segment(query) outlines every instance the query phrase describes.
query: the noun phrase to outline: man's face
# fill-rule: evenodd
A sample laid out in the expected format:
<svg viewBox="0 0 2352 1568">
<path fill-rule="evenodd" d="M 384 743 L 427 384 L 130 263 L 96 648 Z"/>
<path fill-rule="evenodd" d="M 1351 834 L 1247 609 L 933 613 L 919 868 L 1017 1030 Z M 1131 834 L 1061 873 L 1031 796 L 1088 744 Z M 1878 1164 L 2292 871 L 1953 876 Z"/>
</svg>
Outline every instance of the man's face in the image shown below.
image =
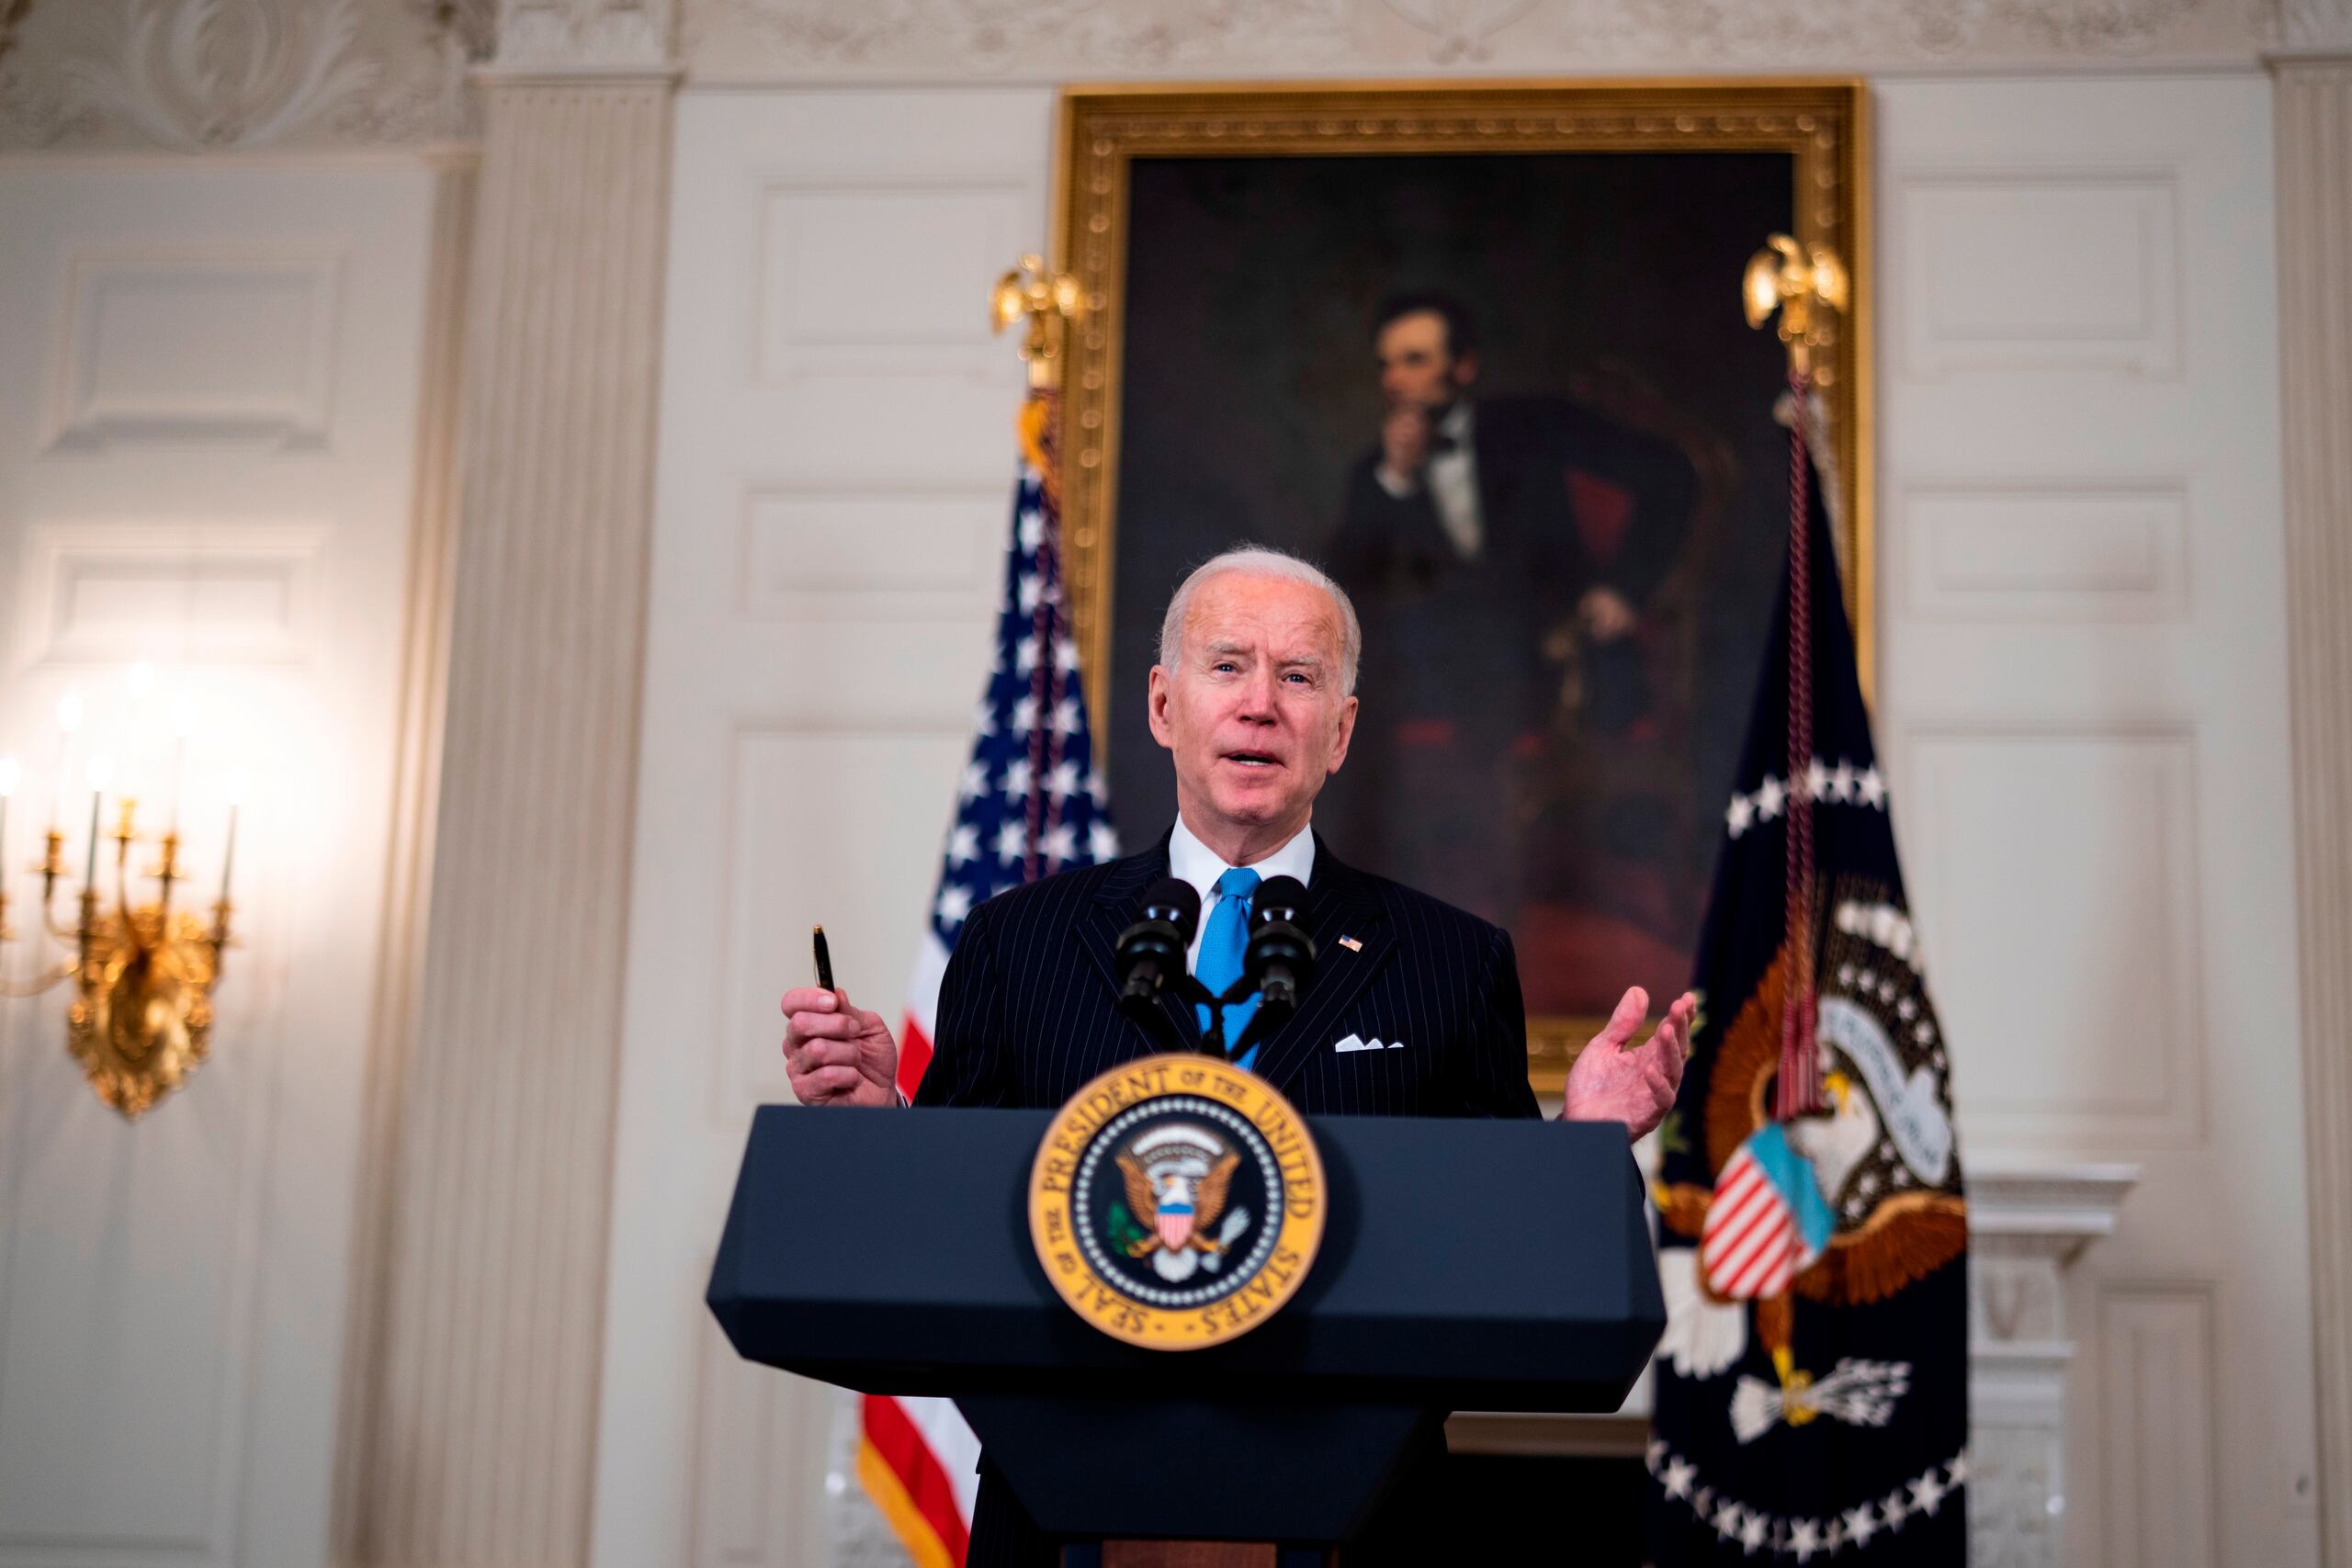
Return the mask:
<svg viewBox="0 0 2352 1568">
<path fill-rule="evenodd" d="M 1416 310 L 1398 317 L 1380 329 L 1374 344 L 1382 389 L 1391 407 L 1409 406 L 1431 411 L 1448 406 L 1476 378 L 1477 365 L 1476 355 L 1456 356 L 1451 352 L 1445 319 L 1435 311 Z"/>
<path fill-rule="evenodd" d="M 1305 826 L 1317 793 L 1345 759 L 1358 703 L 1342 690 L 1343 629 L 1331 596 L 1309 583 L 1227 571 L 1199 585 L 1189 606 L 1175 669 L 1155 666 L 1150 673 L 1149 718 L 1154 738 L 1172 753 L 1180 804 L 1193 829 L 1223 853 L 1230 850 L 1219 838 L 1241 841 L 1262 854 Z"/>
</svg>

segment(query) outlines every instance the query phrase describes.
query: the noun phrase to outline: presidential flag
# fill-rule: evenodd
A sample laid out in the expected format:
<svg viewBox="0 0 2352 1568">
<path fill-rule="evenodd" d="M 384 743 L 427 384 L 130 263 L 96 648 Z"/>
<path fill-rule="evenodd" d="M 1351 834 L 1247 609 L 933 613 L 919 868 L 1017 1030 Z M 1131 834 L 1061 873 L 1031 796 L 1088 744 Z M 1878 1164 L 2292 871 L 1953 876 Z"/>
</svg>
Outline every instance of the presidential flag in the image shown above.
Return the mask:
<svg viewBox="0 0 2352 1568">
<path fill-rule="evenodd" d="M 1739 773 L 1732 788 L 1695 980 L 1702 1008 L 1679 1102 L 1662 1128 L 1657 1200 L 1668 1325 L 1657 1357 L 1646 1529 L 1657 1568 L 1759 1562 L 1960 1565 L 1965 1558 L 1967 1404 L 1966 1217 L 1948 1083 L 1947 1044 L 1930 1000 L 1890 826 L 1891 793 L 1875 756 L 1827 522 L 1805 443 L 1792 433 L 1792 549 Z"/>
<path fill-rule="evenodd" d="M 1098 774 L 1059 571 L 1057 493 L 1053 481 L 1053 397 L 1035 392 L 1021 414 L 1023 457 L 1015 491 L 991 669 L 975 715 L 975 739 L 964 771 L 899 1036 L 899 1089 L 911 1099 L 932 1056 L 941 982 L 958 933 L 971 908 L 995 893 L 1057 871 L 1115 858 L 1119 851 Z M 964 1562 L 975 1494 L 979 1444 L 950 1400 L 865 1396 L 857 1468 L 862 1483 L 920 1568 L 950 1568 Z"/>
</svg>

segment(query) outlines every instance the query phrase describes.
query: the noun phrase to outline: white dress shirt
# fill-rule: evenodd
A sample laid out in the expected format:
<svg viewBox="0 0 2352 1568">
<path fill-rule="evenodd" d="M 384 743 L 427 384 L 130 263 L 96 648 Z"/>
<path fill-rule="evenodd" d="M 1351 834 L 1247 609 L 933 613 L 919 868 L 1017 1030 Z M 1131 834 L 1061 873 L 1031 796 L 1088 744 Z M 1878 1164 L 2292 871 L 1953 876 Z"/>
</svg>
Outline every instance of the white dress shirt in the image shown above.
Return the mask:
<svg viewBox="0 0 2352 1568">
<path fill-rule="evenodd" d="M 1433 454 L 1425 464 L 1422 477 L 1430 490 L 1436 513 L 1446 534 L 1464 560 L 1476 560 L 1483 547 L 1483 523 L 1474 443 L 1475 415 L 1467 400 L 1456 401 L 1436 426 L 1434 434 L 1452 439 L 1452 449 Z M 1394 498 L 1404 501 L 1419 491 L 1420 484 L 1391 474 L 1385 462 L 1375 467 L 1377 480 Z"/>
<path fill-rule="evenodd" d="M 1231 867 L 1191 831 L 1180 814 L 1172 829 L 1169 849 L 1170 875 L 1192 886 L 1202 898 L 1201 916 L 1188 951 L 1188 970 L 1197 972 L 1197 960 L 1215 904 L 1224 896 L 1216 891 L 1217 883 Z M 1311 826 L 1304 829 L 1273 852 L 1250 866 L 1264 879 L 1285 874 L 1306 885 L 1310 882 L 1315 854 L 1315 842 Z"/>
</svg>

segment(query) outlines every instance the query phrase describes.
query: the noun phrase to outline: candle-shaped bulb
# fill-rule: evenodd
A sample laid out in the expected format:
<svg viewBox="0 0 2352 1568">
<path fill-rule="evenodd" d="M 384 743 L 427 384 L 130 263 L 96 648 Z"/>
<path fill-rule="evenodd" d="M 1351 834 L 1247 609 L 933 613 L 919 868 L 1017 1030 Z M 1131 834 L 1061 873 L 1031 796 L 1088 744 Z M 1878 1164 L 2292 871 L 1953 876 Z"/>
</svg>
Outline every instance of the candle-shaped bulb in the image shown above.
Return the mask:
<svg viewBox="0 0 2352 1568">
<path fill-rule="evenodd" d="M 197 726 L 197 708 L 192 698 L 183 694 L 174 702 L 169 722 L 175 738 L 170 798 L 170 830 L 175 833 L 178 831 L 181 800 L 184 790 L 189 739 Z"/>
<path fill-rule="evenodd" d="M 113 766 L 110 759 L 100 755 L 91 759 L 85 770 L 92 793 L 88 847 L 84 886 L 85 897 L 96 895 L 100 806 L 103 794 L 112 781 Z"/>
<path fill-rule="evenodd" d="M 59 728 L 63 734 L 70 736 L 81 726 L 85 712 L 85 702 L 77 689 L 70 687 L 60 698 L 56 712 Z"/>
<path fill-rule="evenodd" d="M 156 682 L 155 671 L 153 663 L 143 660 L 131 663 L 126 675 L 125 683 L 128 694 L 135 701 L 143 701 L 153 694 Z"/>
<path fill-rule="evenodd" d="M 239 813 L 250 784 L 249 776 L 243 768 L 233 768 L 226 774 L 223 789 L 230 807 L 219 899 L 220 908 L 225 912 L 228 903 L 236 842 Z"/>
</svg>

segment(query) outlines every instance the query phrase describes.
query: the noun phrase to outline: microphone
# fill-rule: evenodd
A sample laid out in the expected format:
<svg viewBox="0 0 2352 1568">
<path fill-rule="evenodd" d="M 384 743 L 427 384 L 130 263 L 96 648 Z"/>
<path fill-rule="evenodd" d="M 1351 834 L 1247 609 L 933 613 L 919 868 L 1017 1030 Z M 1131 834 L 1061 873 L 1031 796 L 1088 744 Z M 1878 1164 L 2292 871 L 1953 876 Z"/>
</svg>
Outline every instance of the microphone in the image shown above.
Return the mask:
<svg viewBox="0 0 2352 1568">
<path fill-rule="evenodd" d="M 1308 931 L 1307 889 L 1295 878 L 1278 875 L 1263 882 L 1254 895 L 1249 922 L 1249 939 L 1244 956 L 1244 970 L 1261 994 L 1261 1011 L 1278 1010 L 1286 1012 L 1295 1009 L 1299 993 L 1311 979 L 1317 953 Z"/>
<path fill-rule="evenodd" d="M 1181 879 L 1163 878 L 1146 892 L 1140 918 L 1119 936 L 1115 951 L 1115 968 L 1120 981 L 1122 1004 L 1150 1005 L 1165 984 L 1188 973 L 1188 951 L 1198 924 L 1201 900 L 1195 889 Z"/>
</svg>

